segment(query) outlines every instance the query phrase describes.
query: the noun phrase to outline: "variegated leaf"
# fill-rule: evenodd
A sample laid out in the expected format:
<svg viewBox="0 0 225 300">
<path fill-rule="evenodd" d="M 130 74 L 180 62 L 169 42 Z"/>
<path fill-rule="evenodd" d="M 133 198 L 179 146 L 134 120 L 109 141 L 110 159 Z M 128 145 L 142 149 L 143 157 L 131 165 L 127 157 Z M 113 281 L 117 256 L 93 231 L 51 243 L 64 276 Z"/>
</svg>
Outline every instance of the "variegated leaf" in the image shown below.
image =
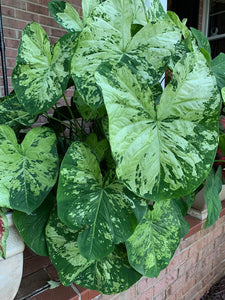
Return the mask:
<svg viewBox="0 0 225 300">
<path fill-rule="evenodd" d="M 12 208 L 29 213 L 30 213 L 41 204 L 55 183 L 57 178 L 58 164 L 58 159 L 56 145 L 56 137 L 52 130 L 42 127 L 38 127 L 34 128 L 28 132 L 22 144 L 18 144 L 16 137 L 12 129 L 5 125 L 0 125 L 0 195 L 2 192 L 6 195 L 8 191 L 9 198 L 8 200 Z"/>
<path fill-rule="evenodd" d="M 136 228 L 135 232 L 128 240 L 126 244 L 129 261 L 132 267 L 145 276 L 152 277 L 157 277 L 162 269 L 166 268 L 175 252 L 183 235 L 187 233 L 189 229 L 189 225 L 185 220 L 177 204 L 173 202 L 173 200 L 158 201 L 154 205 L 154 209 L 148 211 Z"/>
<path fill-rule="evenodd" d="M 26 127 L 30 127 L 35 122 L 36 118 L 36 117 L 29 114 L 24 108 L 18 100 L 17 97 L 13 91 L 10 95 L 3 98 L 1 98 L 0 105 L 0 124 L 8 125 L 9 126 L 15 130 L 18 130 L 25 126 Z"/>
<path fill-rule="evenodd" d="M 8 225 L 8 220 L 5 214 L 0 210 L 0 258 L 1 256 L 4 260 L 6 257 L 6 243 L 8 236 L 9 232 Z"/>
<path fill-rule="evenodd" d="M 124 56 L 128 56 L 133 60 L 134 66 L 142 70 L 145 75 L 146 73 L 145 67 L 147 62 L 153 65 L 156 70 L 157 75 L 154 79 L 156 83 L 161 77 L 172 53 L 175 49 L 175 46 L 182 36 L 180 30 L 167 19 L 160 19 L 157 23 L 153 22 L 148 24 L 131 38 L 131 27 L 133 20 L 133 9 L 130 0 L 114 0 L 105 2 L 94 10 L 92 14 L 92 18 L 88 18 L 88 23 L 78 38 L 78 44 L 71 63 L 71 71 L 73 79 L 79 92 L 88 105 L 95 107 L 102 105 L 101 93 L 96 84 L 94 77 L 96 69 L 100 63 L 109 59 L 118 62 Z"/>
<path fill-rule="evenodd" d="M 153 0 L 155 1 L 149 0 L 131 0 L 133 8 L 134 15 L 133 19 L 133 23 L 136 24 L 146 25 L 149 22 L 154 22 L 159 20 L 160 19 L 164 19 L 168 18 L 164 10 L 160 1 L 158 0 Z"/>
<path fill-rule="evenodd" d="M 71 32 L 81 32 L 83 28 L 83 23 L 79 16 L 78 12 L 74 9 L 72 5 L 65 1 L 51 0 L 48 4 L 49 11 L 52 16 L 56 21 L 56 22 L 68 31 Z"/>
<path fill-rule="evenodd" d="M 146 80 L 137 71 L 126 65 L 114 66 L 110 64 L 103 64 L 99 67 L 96 77 L 98 83 L 102 90 L 109 118 L 109 127 L 110 143 L 113 155 L 117 163 L 117 174 L 119 178 L 127 187 L 140 196 L 153 200 L 167 199 L 188 194 L 197 188 L 206 177 L 213 163 L 218 143 L 218 117 L 220 112 L 221 102 L 217 89 L 215 77 L 211 73 L 202 54 L 198 52 L 188 54 L 176 64 L 173 73 L 173 78 L 167 86 L 159 99 L 155 99 L 154 94 Z"/>
<path fill-rule="evenodd" d="M 130 267 L 125 250 L 122 245 L 116 246 L 114 251 L 106 257 L 100 260 L 96 260 L 88 261 L 80 254 L 77 242 L 78 232 L 68 228 L 58 219 L 56 213 L 52 213 L 50 217 L 49 222 L 46 228 L 46 234 L 49 256 L 52 262 L 57 269 L 60 280 L 62 284 L 67 286 L 74 282 L 79 285 L 90 289 L 97 290 L 102 293 L 107 294 L 119 293 L 127 289 L 136 282 L 140 278 L 140 274 Z"/>
<path fill-rule="evenodd" d="M 219 167 L 215 175 L 213 168 L 210 172 L 206 180 L 205 192 L 204 195 L 207 207 L 207 213 L 208 211 L 207 219 L 205 224 L 205 228 L 207 228 L 213 225 L 218 219 L 222 208 L 221 201 L 219 195 L 221 191 L 222 187 L 222 180 L 221 167 Z"/>
<path fill-rule="evenodd" d="M 14 211 L 13 216 L 13 220 L 16 227 L 27 246 L 36 254 L 42 256 L 48 256 L 47 246 L 46 243 L 45 228 L 47 224 L 52 208 L 56 201 L 55 197 L 49 194 L 43 203 L 29 215 L 23 212 L 18 211 Z"/>
<path fill-rule="evenodd" d="M 96 157 L 89 147 L 79 142 L 74 142 L 71 146 L 65 156 L 61 166 L 57 196 L 58 212 L 60 219 L 68 226 L 73 229 L 83 229 L 78 238 L 79 249 L 82 255 L 89 260 L 102 258 L 113 251 L 114 245 L 125 241 L 133 232 L 137 224 L 136 210 L 143 216 L 147 208 L 146 203 L 132 193 L 129 193 L 123 185 L 116 181 L 107 184 L 103 181 L 100 168 Z"/>
<path fill-rule="evenodd" d="M 53 105 L 61 98 L 67 86 L 69 78 L 69 62 L 77 35 L 76 33 L 70 33 L 62 37 L 54 46 L 51 54 L 49 39 L 47 35 L 40 25 L 36 23 L 31 23 L 26 26 L 22 33 L 16 61 L 16 65 L 13 71 L 12 82 L 17 96 L 19 100 L 30 114 L 38 114 L 49 109 Z"/>
<path fill-rule="evenodd" d="M 87 19 L 91 14 L 93 10 L 94 9 L 102 2 L 105 0 L 82 0 L 82 19 L 85 25 L 87 20 Z"/>
</svg>

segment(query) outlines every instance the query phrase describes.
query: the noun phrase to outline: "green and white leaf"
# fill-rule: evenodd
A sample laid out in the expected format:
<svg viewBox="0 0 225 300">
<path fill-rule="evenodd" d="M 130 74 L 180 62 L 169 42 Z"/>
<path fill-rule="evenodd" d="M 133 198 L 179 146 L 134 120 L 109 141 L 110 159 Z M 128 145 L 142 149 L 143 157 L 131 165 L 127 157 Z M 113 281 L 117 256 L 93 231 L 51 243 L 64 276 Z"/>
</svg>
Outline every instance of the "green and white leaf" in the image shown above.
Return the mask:
<svg viewBox="0 0 225 300">
<path fill-rule="evenodd" d="M 64 36 L 55 44 L 51 53 L 50 45 L 48 37 L 46 33 L 38 23 L 31 23 L 26 26 L 22 33 L 16 61 L 16 65 L 13 71 L 12 78 L 12 82 L 18 99 L 30 114 L 38 114 L 49 109 L 53 105 L 61 98 L 66 88 L 70 76 L 69 73 L 69 62 L 75 43 L 77 37 L 77 33 L 71 33 Z"/>
<path fill-rule="evenodd" d="M 58 158 L 56 146 L 56 139 L 55 135 L 51 129 L 42 127 L 38 127 L 34 128 L 28 132 L 22 144 L 18 144 L 14 131 L 9 127 L 5 125 L 0 125 L 0 194 L 3 193 L 6 197 L 8 193 L 10 207 L 27 213 L 29 214 L 38 207 L 39 207 L 55 183 L 57 178 L 58 168 Z"/>
<path fill-rule="evenodd" d="M 218 88 L 221 89 L 224 87 L 225 87 L 225 53 L 220 53 L 218 56 L 213 59 L 211 65 L 213 73 L 217 80 Z"/>
<path fill-rule="evenodd" d="M 128 262 L 126 252 L 123 246 L 116 246 L 114 251 L 106 257 L 100 260 L 96 260 L 88 261 L 80 254 L 77 242 L 78 232 L 68 228 L 58 219 L 56 213 L 52 213 L 48 224 L 46 228 L 46 233 L 49 256 L 51 260 L 58 272 L 61 283 L 67 286 L 74 282 L 79 285 L 90 289 L 97 290 L 101 293 L 108 294 L 118 293 L 127 289 L 140 279 L 141 275 L 131 268 Z"/>
<path fill-rule="evenodd" d="M 36 118 L 36 117 L 29 114 L 18 100 L 17 97 L 13 91 L 10 95 L 5 97 L 1 99 L 0 106 L 0 124 L 8 125 L 9 126 L 15 130 L 17 130 L 22 129 L 20 128 L 24 126 L 26 127 L 30 127 L 35 122 Z"/>
<path fill-rule="evenodd" d="M 150 1 L 152 0 L 132 0 L 133 12 L 133 23 L 136 24 L 146 25 L 149 22 L 154 22 L 159 20 L 160 19 L 165 19 L 168 17 L 167 16 L 160 1 L 158 0 Z"/>
<path fill-rule="evenodd" d="M 69 32 L 81 32 L 83 28 L 83 23 L 79 16 L 78 12 L 74 9 L 72 5 L 65 1 L 63 1 L 53 0 L 48 3 L 49 12 L 55 20 L 55 21 Z"/>
<path fill-rule="evenodd" d="M 135 193 L 140 196 L 152 200 L 158 200 L 178 197 L 188 194 L 197 188 L 206 177 L 213 163 L 218 143 L 218 120 L 221 104 L 220 97 L 218 93 L 215 78 L 211 73 L 202 54 L 198 52 L 188 54 L 177 63 L 173 71 L 173 78 L 164 90 L 158 103 L 154 98 L 154 94 L 149 86 L 149 82 L 135 70 L 125 64 L 114 66 L 110 64 L 102 64 L 98 69 L 96 79 L 103 93 L 105 103 L 109 118 L 109 133 L 112 152 L 117 164 L 117 173 L 119 180 Z"/>
<path fill-rule="evenodd" d="M 6 243 L 8 236 L 9 232 L 8 225 L 8 220 L 5 214 L 0 210 L 0 257 L 4 259 L 6 258 Z"/>
<path fill-rule="evenodd" d="M 208 211 L 207 219 L 205 224 L 205 228 L 207 228 L 213 225 L 218 219 L 222 208 L 221 201 L 219 195 L 221 191 L 222 187 L 222 180 L 221 167 L 219 167 L 215 175 L 213 168 L 210 172 L 206 180 L 205 191 L 204 195 L 207 207 L 207 213 Z"/>
<path fill-rule="evenodd" d="M 45 230 L 51 211 L 56 200 L 50 193 L 42 204 L 29 215 L 23 212 L 18 211 L 14 211 L 13 216 L 13 220 L 16 227 L 27 246 L 35 253 L 40 256 L 48 256 L 46 241 Z"/>
<path fill-rule="evenodd" d="M 159 275 L 160 271 L 167 267 L 177 248 L 180 242 L 181 237 L 189 230 L 189 225 L 185 220 L 178 206 L 171 200 L 167 200 L 165 201 L 160 201 L 154 204 L 154 208 L 152 211 L 148 210 L 142 220 L 136 228 L 134 234 L 130 237 L 126 243 L 128 258 L 131 266 L 144 276 L 151 277 L 156 277 Z"/>
<path fill-rule="evenodd" d="M 86 24 L 87 20 L 87 19 L 91 14 L 94 9 L 102 2 L 104 1 L 101 0 L 82 0 L 82 19 L 84 24 Z"/>
<path fill-rule="evenodd" d="M 104 181 L 102 177 L 100 168 L 96 157 L 88 146 L 79 142 L 75 142 L 71 146 L 65 156 L 61 166 L 59 180 L 57 197 L 58 209 L 58 214 L 61 220 L 69 227 L 73 229 L 83 229 L 78 238 L 79 249 L 82 255 L 89 260 L 94 259 L 99 259 L 104 257 L 113 251 L 114 245 L 125 241 L 133 232 L 137 224 L 136 209 L 143 216 L 147 208 L 146 202 L 127 191 L 125 187 L 117 181 L 104 185 Z"/>
<path fill-rule="evenodd" d="M 94 108 L 103 104 L 101 93 L 95 82 L 94 74 L 99 64 L 110 59 L 116 62 L 120 61 L 124 56 L 128 56 L 132 59 L 135 66 L 140 69 L 146 74 L 145 66 L 146 62 L 153 65 L 156 70 L 157 76 L 154 78 L 156 83 L 161 78 L 170 57 L 175 48 L 175 46 L 182 36 L 180 30 L 167 19 L 161 19 L 156 23 L 149 23 L 131 38 L 131 27 L 133 20 L 133 8 L 129 0 L 120 1 L 114 0 L 105 2 L 94 10 L 91 18 L 89 18 L 86 26 L 78 38 L 78 44 L 75 53 L 71 62 L 71 73 L 74 81 L 79 92 L 87 104 Z M 157 74 L 158 70 L 162 73 Z"/>
</svg>

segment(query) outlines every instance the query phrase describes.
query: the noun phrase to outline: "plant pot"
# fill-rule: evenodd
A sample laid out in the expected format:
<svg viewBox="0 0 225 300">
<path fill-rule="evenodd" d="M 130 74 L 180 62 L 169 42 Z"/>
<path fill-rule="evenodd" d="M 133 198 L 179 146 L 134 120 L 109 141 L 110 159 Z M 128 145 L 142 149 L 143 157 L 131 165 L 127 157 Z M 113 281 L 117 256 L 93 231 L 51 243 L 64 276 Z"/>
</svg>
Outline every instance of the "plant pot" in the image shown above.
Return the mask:
<svg viewBox="0 0 225 300">
<path fill-rule="evenodd" d="M 188 214 L 201 220 L 203 220 L 207 218 L 207 208 L 204 197 L 205 187 L 203 187 L 203 188 L 196 196 L 191 208 L 188 212 Z M 219 195 L 221 201 L 225 199 L 225 185 L 222 185 L 222 189 Z"/>
<path fill-rule="evenodd" d="M 23 259 L 24 243 L 19 234 L 13 223 L 12 213 L 8 213 L 7 216 L 9 224 L 9 235 L 7 240 L 6 259 L 0 258 L 0 299 L 13 300 L 19 288 L 22 276 L 23 266 Z"/>
</svg>

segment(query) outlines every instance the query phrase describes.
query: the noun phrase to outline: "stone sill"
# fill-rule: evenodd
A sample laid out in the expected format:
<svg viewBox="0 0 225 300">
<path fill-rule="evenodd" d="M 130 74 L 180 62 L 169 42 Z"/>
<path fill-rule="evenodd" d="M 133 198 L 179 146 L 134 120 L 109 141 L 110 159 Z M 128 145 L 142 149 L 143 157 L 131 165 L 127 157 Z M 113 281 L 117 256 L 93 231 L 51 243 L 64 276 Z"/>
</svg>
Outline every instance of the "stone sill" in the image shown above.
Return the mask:
<svg viewBox="0 0 225 300">
<path fill-rule="evenodd" d="M 96 291 L 92 291 L 75 285 L 76 289 L 78 290 L 79 294 L 75 292 L 71 286 L 65 287 L 61 285 L 57 288 L 50 290 L 47 282 L 50 280 L 58 281 L 58 277 L 57 272 L 47 257 L 41 257 L 36 255 L 30 250 L 26 247 L 24 254 L 24 262 L 23 277 L 20 288 L 16 297 L 15 300 L 23 300 L 27 299 L 34 300 L 90 300 L 100 294 Z M 188 234 L 183 238 L 183 240 L 187 239 L 204 228 L 205 222 L 195 218 L 189 215 L 184 218 L 190 223 L 190 230 Z M 220 218 L 225 215 L 225 200 L 222 200 L 222 209 L 220 214 Z M 211 226 L 210 229 L 206 229 L 211 231 Z"/>
</svg>

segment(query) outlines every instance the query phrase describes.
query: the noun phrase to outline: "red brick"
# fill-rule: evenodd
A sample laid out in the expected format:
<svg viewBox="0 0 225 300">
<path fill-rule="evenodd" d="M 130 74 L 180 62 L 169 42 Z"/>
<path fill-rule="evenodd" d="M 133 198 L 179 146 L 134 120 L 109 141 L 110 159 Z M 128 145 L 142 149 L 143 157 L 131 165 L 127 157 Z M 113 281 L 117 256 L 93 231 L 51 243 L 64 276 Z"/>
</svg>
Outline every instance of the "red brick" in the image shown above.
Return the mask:
<svg viewBox="0 0 225 300">
<path fill-rule="evenodd" d="M 3 29 L 4 35 L 4 37 L 12 38 L 16 39 L 17 37 L 17 31 L 16 29 L 12 29 L 4 27 Z"/>
<path fill-rule="evenodd" d="M 166 296 L 168 297 L 174 294 L 178 293 L 179 290 L 181 290 L 181 288 L 185 285 L 186 279 L 185 275 L 182 276 L 178 278 L 177 279 L 173 284 L 166 289 Z"/>
<path fill-rule="evenodd" d="M 28 13 L 29 11 L 33 13 L 37 13 L 39 14 L 48 16 L 49 10 L 48 12 L 48 7 L 44 6 L 42 6 L 31 3 L 28 2 L 27 5 L 27 9 Z"/>
<path fill-rule="evenodd" d="M 14 67 L 15 65 L 16 60 L 13 58 L 8 58 L 7 57 L 6 62 L 7 67 Z"/>
<path fill-rule="evenodd" d="M 177 255 L 173 257 L 167 268 L 167 272 L 169 272 L 180 266 L 182 264 L 188 259 L 188 250 L 188 249 L 181 252 Z"/>
<path fill-rule="evenodd" d="M 42 16 L 40 16 L 39 19 L 40 24 L 42 24 L 48 26 L 55 27 L 59 28 L 59 26 L 56 22 L 52 17 Z"/>
<path fill-rule="evenodd" d="M 52 36 L 56 37 L 60 37 L 64 35 L 66 32 L 65 30 L 56 29 L 52 29 Z"/>
<path fill-rule="evenodd" d="M 138 296 L 136 299 L 137 300 L 152 300 L 153 295 L 153 291 L 154 290 L 150 289 L 148 290 L 143 293 L 139 295 Z"/>
<path fill-rule="evenodd" d="M 224 243 L 225 239 L 225 234 L 224 233 L 220 235 L 215 239 L 215 248 L 216 248 L 222 244 Z"/>
<path fill-rule="evenodd" d="M 34 257 L 27 259 L 24 261 L 23 272 L 23 277 L 24 277 L 37 271 L 41 269 L 50 265 L 51 263 L 48 257 L 34 256 Z"/>
<path fill-rule="evenodd" d="M 27 23 L 25 21 L 17 20 L 12 18 L 4 17 L 3 19 L 3 23 L 4 27 L 14 28 L 19 29 L 24 29 L 24 27 L 25 27 Z"/>
<path fill-rule="evenodd" d="M 6 48 L 5 55 L 6 53 L 6 57 L 12 58 L 16 58 L 17 54 L 17 49 L 12 49 Z"/>
<path fill-rule="evenodd" d="M 137 294 L 141 294 L 142 293 L 146 290 L 150 288 L 155 284 L 156 280 L 157 279 L 145 277 L 142 277 L 137 283 Z"/>
<path fill-rule="evenodd" d="M 15 9 L 8 6 L 1 6 L 1 10 L 3 18 L 5 17 L 3 16 L 14 17 L 15 17 Z"/>
<path fill-rule="evenodd" d="M 19 44 L 19 41 L 14 39 L 10 39 L 6 38 L 5 41 L 5 46 L 10 48 L 17 49 Z"/>
<path fill-rule="evenodd" d="M 38 22 L 38 16 L 37 14 L 29 13 L 25 11 L 20 10 L 16 10 L 16 18 L 22 20 L 30 22 Z"/>
<path fill-rule="evenodd" d="M 201 292 L 200 291 L 202 287 L 202 285 L 200 281 L 199 283 L 198 283 L 192 287 L 191 286 L 188 292 L 187 290 L 187 292 L 182 299 L 183 300 L 199 300 L 201 296 Z"/>
<path fill-rule="evenodd" d="M 119 300 L 131 300 L 136 299 L 136 285 L 133 285 L 133 286 L 124 292 L 121 293 L 117 295 L 118 296 L 114 299 Z M 110 296 L 113 297 L 113 295 Z"/>
<path fill-rule="evenodd" d="M 159 294 L 163 291 L 165 291 L 168 285 L 167 282 L 167 278 L 165 277 L 159 281 L 158 282 L 154 284 L 153 291 L 153 295 L 155 296 Z"/>
<path fill-rule="evenodd" d="M 165 300 L 166 299 L 165 296 L 165 291 L 163 292 L 162 293 L 157 295 L 158 296 L 153 297 L 153 300 Z M 150 298 L 150 300 L 151 300 L 151 299 Z"/>
<path fill-rule="evenodd" d="M 2 0 L 2 5 L 6 5 L 5 6 L 17 8 L 25 10 L 26 8 L 27 1 L 19 0 Z"/>
</svg>

